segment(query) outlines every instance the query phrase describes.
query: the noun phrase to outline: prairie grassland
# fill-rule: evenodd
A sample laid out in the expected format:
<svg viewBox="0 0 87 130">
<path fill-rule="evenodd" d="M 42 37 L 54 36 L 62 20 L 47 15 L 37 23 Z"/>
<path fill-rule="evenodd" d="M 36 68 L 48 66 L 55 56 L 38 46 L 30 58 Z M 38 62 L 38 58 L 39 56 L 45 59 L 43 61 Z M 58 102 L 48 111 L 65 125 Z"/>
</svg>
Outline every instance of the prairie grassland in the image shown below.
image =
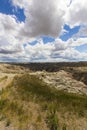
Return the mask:
<svg viewBox="0 0 87 130">
<path fill-rule="evenodd" d="M 33 129 L 42 130 L 82 130 L 82 128 L 87 129 L 87 122 L 86 124 L 87 118 L 87 96 L 85 95 L 81 95 L 64 92 L 63 90 L 61 91 L 51 87 L 45 83 L 40 79 L 37 76 L 28 74 L 23 74 L 20 76 L 15 76 L 12 82 L 4 89 L 0 92 L 0 119 L 1 121 L 6 120 L 6 127 L 8 127 L 12 124 L 20 130 L 23 129 L 21 130 L 29 129 L 31 126 L 32 124 Z"/>
</svg>

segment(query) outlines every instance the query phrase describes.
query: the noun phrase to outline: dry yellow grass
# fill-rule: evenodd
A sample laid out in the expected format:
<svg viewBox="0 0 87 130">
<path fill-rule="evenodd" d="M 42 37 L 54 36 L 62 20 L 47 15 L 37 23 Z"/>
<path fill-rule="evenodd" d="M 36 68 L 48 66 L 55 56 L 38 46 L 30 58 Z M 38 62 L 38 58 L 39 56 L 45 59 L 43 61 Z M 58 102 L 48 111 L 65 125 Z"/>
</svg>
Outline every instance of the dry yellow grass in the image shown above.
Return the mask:
<svg viewBox="0 0 87 130">
<path fill-rule="evenodd" d="M 0 72 L 1 73 L 0 78 L 1 80 L 0 85 L 3 89 L 0 92 L 0 130 L 47 130 L 51 130 L 52 126 L 55 130 L 87 130 L 87 96 L 83 94 L 87 94 L 87 85 L 82 82 L 75 80 L 70 72 L 66 72 L 62 70 L 58 72 L 51 72 L 49 73 L 44 71 L 42 72 L 30 72 L 28 69 L 27 73 L 26 73 L 24 68 L 17 67 L 16 71 L 16 66 L 14 67 L 6 65 L 5 65 L 1 71 Z M 71 94 L 74 93 L 76 94 Z M 57 125 L 57 129 L 56 128 Z"/>
</svg>

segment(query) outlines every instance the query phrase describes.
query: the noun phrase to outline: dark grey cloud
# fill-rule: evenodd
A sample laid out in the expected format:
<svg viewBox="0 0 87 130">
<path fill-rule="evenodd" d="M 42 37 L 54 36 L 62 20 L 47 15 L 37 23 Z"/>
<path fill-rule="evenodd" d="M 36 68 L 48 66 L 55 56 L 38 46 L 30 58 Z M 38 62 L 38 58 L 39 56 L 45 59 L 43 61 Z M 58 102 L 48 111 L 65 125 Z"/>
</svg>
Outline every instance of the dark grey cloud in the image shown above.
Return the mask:
<svg viewBox="0 0 87 130">
<path fill-rule="evenodd" d="M 3 49 L 0 48 L 0 53 L 3 54 L 13 54 L 21 52 L 18 50 L 9 50 L 5 49 L 7 50 Z"/>
</svg>

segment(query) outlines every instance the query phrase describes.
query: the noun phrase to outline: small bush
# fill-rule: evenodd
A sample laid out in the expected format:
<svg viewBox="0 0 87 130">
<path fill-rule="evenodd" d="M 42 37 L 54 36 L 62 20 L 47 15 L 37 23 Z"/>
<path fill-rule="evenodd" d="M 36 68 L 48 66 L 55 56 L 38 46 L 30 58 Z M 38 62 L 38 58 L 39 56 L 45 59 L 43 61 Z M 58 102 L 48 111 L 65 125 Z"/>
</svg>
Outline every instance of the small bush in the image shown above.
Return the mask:
<svg viewBox="0 0 87 130">
<path fill-rule="evenodd" d="M 40 114 L 39 114 L 37 118 L 37 122 L 41 122 L 42 120 L 42 118 Z"/>
</svg>

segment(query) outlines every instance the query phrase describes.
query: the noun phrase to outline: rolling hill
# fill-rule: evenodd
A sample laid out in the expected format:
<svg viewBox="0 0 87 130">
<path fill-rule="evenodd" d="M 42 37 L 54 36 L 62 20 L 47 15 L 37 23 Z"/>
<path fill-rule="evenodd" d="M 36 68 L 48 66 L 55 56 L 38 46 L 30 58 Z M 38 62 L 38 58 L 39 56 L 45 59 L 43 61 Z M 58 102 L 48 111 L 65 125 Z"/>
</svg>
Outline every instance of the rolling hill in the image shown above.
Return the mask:
<svg viewBox="0 0 87 130">
<path fill-rule="evenodd" d="M 87 63 L 79 62 L 81 63 L 42 63 L 20 64 L 10 64 L 4 63 L 0 64 L 0 130 L 84 130 L 82 129 L 87 130 L 87 80 L 86 82 L 87 76 Z"/>
</svg>

